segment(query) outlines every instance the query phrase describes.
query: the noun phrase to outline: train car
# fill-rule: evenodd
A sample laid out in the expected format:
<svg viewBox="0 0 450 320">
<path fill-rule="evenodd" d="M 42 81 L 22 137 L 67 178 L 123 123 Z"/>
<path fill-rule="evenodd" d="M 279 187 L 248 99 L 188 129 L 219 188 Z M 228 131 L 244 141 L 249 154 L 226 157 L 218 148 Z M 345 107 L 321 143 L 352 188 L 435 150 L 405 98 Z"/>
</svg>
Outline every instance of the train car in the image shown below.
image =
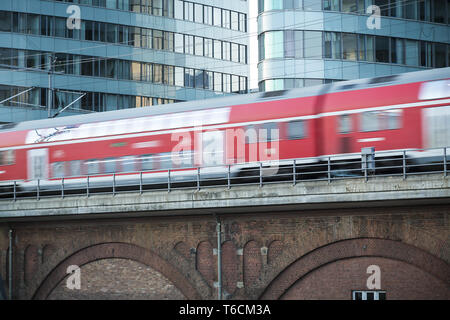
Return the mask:
<svg viewBox="0 0 450 320">
<path fill-rule="evenodd" d="M 166 180 L 168 168 L 176 182 L 196 174 L 196 167 L 202 167 L 202 174 L 211 177 L 222 175 L 227 164 L 234 164 L 232 175 L 237 175 L 261 162 L 295 159 L 318 162 L 331 155 L 340 155 L 344 158 L 358 157 L 362 148 L 373 147 L 378 151 L 396 151 L 406 149 L 445 147 L 450 146 L 450 67 L 390 76 L 341 82 L 299 89 L 232 96 L 144 108 L 130 109 L 9 124 L 0 127 L 0 187 L 10 187 L 15 180 L 20 187 L 35 187 L 37 180 L 43 189 L 60 185 L 63 177 L 66 185 L 84 185 L 88 175 L 92 186 L 110 185 L 112 175 L 116 176 L 118 184 L 133 181 L 143 172 L 145 182 Z"/>
</svg>

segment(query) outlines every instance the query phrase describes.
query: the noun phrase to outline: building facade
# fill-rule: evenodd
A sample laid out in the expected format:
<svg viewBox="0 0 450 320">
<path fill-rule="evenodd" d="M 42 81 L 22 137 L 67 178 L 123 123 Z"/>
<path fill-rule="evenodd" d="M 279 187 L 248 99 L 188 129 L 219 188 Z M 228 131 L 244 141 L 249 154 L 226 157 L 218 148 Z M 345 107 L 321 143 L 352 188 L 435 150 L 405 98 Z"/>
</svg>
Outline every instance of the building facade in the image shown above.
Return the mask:
<svg viewBox="0 0 450 320">
<path fill-rule="evenodd" d="M 283 0 L 258 0 L 258 43 L 259 47 L 258 82 L 260 91 L 272 91 L 314 85 L 336 81 L 388 75 L 431 68 L 436 68 L 449 66 L 450 54 L 450 29 L 449 25 L 450 13 L 450 1 L 445 0 Z"/>
<path fill-rule="evenodd" d="M 61 115 L 67 115 L 148 106 L 247 92 L 248 67 L 247 60 L 248 41 L 247 24 L 248 4 L 246 0 L 232 0 L 225 2 L 217 0 L 199 0 L 193 1 L 173 0 L 2 0 L 0 4 L 0 122 L 12 122 L 51 117 L 74 101 Z M 6 102 L 1 102 L 9 97 L 25 92 Z"/>
</svg>

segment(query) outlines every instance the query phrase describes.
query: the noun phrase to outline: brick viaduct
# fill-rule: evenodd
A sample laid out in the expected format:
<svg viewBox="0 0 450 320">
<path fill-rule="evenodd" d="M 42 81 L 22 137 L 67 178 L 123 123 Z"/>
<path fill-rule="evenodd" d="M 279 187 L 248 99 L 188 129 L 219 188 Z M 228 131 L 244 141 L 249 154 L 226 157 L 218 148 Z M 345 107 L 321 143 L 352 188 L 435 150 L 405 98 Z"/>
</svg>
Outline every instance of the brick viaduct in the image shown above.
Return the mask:
<svg viewBox="0 0 450 320">
<path fill-rule="evenodd" d="M 0 202 L 0 273 L 7 286 L 9 274 L 9 230 L 12 230 L 12 292 L 15 299 L 217 299 L 217 245 L 216 218 L 221 221 L 222 279 L 225 299 L 351 299 L 352 290 L 366 290 L 367 266 L 378 265 L 381 270 L 381 289 L 386 291 L 386 299 L 450 299 L 450 182 L 440 174 L 407 178 L 376 178 L 366 182 L 358 179 L 331 182 L 305 182 L 293 186 L 285 183 L 262 186 L 233 187 L 229 190 L 217 187 L 193 191 L 149 192 L 141 194 L 93 195 L 89 197 L 48 198 Z M 81 290 L 70 290 L 66 287 L 67 269 L 71 264 L 81 267 Z"/>
</svg>

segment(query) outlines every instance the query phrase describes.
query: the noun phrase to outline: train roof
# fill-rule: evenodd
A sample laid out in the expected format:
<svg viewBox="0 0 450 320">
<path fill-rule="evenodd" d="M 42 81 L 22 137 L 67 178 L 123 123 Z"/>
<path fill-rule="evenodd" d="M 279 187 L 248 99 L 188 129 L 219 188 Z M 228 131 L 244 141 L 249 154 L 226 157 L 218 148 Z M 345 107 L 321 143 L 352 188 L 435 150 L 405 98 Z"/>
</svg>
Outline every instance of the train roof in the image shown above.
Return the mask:
<svg viewBox="0 0 450 320">
<path fill-rule="evenodd" d="M 262 92 L 205 99 L 188 101 L 149 107 L 135 108 L 125 109 L 87 114 L 20 122 L 7 124 L 0 127 L 0 132 L 26 130 L 57 127 L 83 123 L 89 123 L 156 115 L 183 112 L 188 111 L 223 107 L 228 106 L 243 105 L 260 102 L 313 96 L 328 93 L 347 91 L 376 87 L 442 79 L 447 79 L 450 75 L 450 67 L 446 68 L 434 69 L 379 77 L 336 82 L 328 84 L 302 88 L 268 92 Z"/>
</svg>

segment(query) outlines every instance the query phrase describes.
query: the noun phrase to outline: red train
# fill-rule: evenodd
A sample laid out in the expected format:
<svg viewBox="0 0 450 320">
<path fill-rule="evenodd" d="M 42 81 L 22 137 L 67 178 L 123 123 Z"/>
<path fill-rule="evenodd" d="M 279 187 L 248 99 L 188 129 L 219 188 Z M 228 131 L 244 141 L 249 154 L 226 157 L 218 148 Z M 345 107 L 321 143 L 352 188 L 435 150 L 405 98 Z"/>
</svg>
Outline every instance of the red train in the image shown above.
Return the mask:
<svg viewBox="0 0 450 320">
<path fill-rule="evenodd" d="M 161 178 L 168 168 L 176 178 L 196 173 L 195 166 L 217 166 L 242 162 L 242 166 L 233 166 L 233 174 L 239 174 L 239 168 L 254 166 L 256 161 L 308 158 L 313 159 L 339 154 L 346 156 L 359 153 L 363 147 L 374 147 L 377 151 L 450 146 L 450 67 L 383 77 L 341 82 L 320 86 L 282 91 L 250 94 L 187 102 L 148 108 L 131 109 L 10 124 L 0 127 L 0 186 L 10 186 L 13 180 L 24 186 L 33 184 L 39 178 L 43 187 L 59 183 L 64 176 L 66 184 L 85 183 L 85 176 L 95 176 L 90 180 L 92 184 L 110 181 L 114 172 L 120 182 L 137 177 L 135 172 L 152 171 L 145 174 L 145 180 Z M 214 176 L 214 168 L 201 170 Z"/>
</svg>

